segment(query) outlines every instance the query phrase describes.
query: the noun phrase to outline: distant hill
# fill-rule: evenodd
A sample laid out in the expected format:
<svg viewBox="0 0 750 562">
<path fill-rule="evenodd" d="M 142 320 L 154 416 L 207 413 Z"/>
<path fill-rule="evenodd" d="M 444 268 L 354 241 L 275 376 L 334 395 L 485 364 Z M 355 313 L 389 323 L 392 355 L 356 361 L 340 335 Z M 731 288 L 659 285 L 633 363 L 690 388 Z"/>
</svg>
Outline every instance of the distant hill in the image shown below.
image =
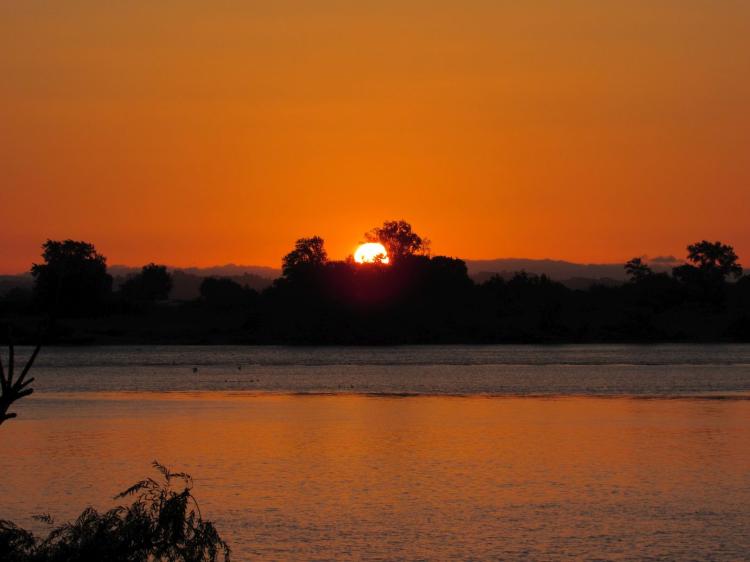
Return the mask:
<svg viewBox="0 0 750 562">
<path fill-rule="evenodd" d="M 530 274 L 545 275 L 556 281 L 560 282 L 573 289 L 585 289 L 594 284 L 615 285 L 627 280 L 623 263 L 595 264 L 583 264 L 559 260 L 543 259 L 501 258 L 489 260 L 466 260 L 469 275 L 478 283 L 482 283 L 494 275 L 499 275 L 504 278 L 511 278 L 516 272 L 524 271 Z M 669 271 L 680 262 L 675 258 L 668 256 L 656 258 L 649 261 L 649 265 L 657 272 Z"/>
<path fill-rule="evenodd" d="M 0 296 L 7 294 L 10 290 L 16 289 L 31 290 L 33 287 L 33 279 L 30 274 L 20 274 L 16 275 L 0 275 Z"/>
<path fill-rule="evenodd" d="M 583 264 L 560 260 L 512 258 L 500 258 L 488 260 L 465 260 L 469 274 L 475 282 L 481 283 L 497 274 L 507 279 L 521 271 L 538 275 L 544 274 L 572 289 L 585 289 L 594 284 L 617 285 L 627 280 L 622 263 L 593 264 Z M 189 300 L 198 297 L 200 284 L 205 277 L 225 277 L 260 291 L 269 286 L 273 280 L 281 275 L 280 269 L 264 266 L 228 264 L 219 266 L 205 267 L 169 268 L 173 276 L 174 287 L 170 297 L 176 300 Z M 33 281 L 29 274 L 0 275 L 0 296 L 17 287 L 31 289 Z M 127 278 L 139 272 L 142 268 L 120 265 L 108 266 L 108 271 L 115 279 L 115 289 Z M 683 262 L 671 256 L 666 256 L 648 260 L 650 266 L 657 272 L 666 272 Z"/>
</svg>

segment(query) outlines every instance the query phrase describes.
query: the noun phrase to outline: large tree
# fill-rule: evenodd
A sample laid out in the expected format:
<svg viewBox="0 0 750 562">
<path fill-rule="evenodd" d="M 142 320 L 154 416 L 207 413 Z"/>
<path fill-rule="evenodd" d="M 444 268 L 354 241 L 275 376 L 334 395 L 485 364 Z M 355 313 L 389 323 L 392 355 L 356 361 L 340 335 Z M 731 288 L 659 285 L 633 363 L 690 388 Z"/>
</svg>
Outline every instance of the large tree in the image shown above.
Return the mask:
<svg viewBox="0 0 750 562">
<path fill-rule="evenodd" d="M 412 227 L 408 222 L 401 220 L 396 221 L 385 221 L 381 227 L 377 227 L 365 234 L 367 241 L 372 242 L 379 242 L 386 248 L 389 258 L 395 262 L 407 256 L 418 254 L 427 254 L 429 251 L 429 240 L 423 238 L 413 231 Z"/>
<path fill-rule="evenodd" d="M 673 277 L 681 283 L 686 289 L 690 298 L 712 304 L 717 307 L 724 307 L 726 300 L 726 278 L 730 276 L 739 277 L 742 273 L 742 268 L 738 262 L 738 258 L 732 246 L 716 242 L 709 242 L 704 240 L 688 246 L 688 259 L 691 263 L 680 266 L 673 269 Z"/>
<path fill-rule="evenodd" d="M 720 242 L 711 242 L 704 240 L 688 246 L 688 260 L 694 264 L 694 266 L 706 272 L 714 273 L 723 277 L 732 276 L 737 278 L 741 276 L 743 271 L 741 266 L 738 262 L 738 257 L 731 245 L 727 245 Z"/>
<path fill-rule="evenodd" d="M 112 292 L 112 277 L 107 273 L 106 258 L 97 252 L 93 244 L 68 239 L 63 241 L 47 240 L 43 245 L 43 264 L 32 264 L 31 273 L 35 280 L 34 293 L 40 305 L 53 314 L 83 314 L 97 311 Z"/>
<path fill-rule="evenodd" d="M 326 263 L 328 258 L 327 253 L 324 247 L 324 240 L 318 236 L 314 236 L 309 238 L 302 238 L 297 240 L 295 244 L 295 248 L 283 258 L 282 269 L 284 275 L 288 277 L 298 271 L 311 267 L 322 265 Z"/>
</svg>

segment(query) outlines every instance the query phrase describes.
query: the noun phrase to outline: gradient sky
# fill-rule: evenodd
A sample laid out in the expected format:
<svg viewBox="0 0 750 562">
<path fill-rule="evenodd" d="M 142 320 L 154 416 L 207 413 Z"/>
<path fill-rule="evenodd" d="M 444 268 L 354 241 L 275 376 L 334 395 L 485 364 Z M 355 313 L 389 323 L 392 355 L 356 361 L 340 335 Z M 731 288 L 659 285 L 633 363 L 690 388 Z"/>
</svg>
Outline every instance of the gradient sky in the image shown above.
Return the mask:
<svg viewBox="0 0 750 562">
<path fill-rule="evenodd" d="M 111 263 L 138 265 L 151 261 L 181 266 L 239 263 L 277 266 L 296 238 L 317 233 L 325 238 L 331 257 L 342 258 L 353 251 L 363 232 L 387 219 L 404 218 L 433 241 L 433 252 L 467 258 L 547 257 L 580 261 L 619 261 L 639 254 L 683 256 L 685 244 L 705 237 L 732 243 L 750 267 L 750 3 L 746 0 L 576 0 L 566 1 L 438 0 L 134 2 L 4 0 L 0 8 L 0 272 L 21 272 L 37 259 L 46 237 L 92 240 Z"/>
</svg>

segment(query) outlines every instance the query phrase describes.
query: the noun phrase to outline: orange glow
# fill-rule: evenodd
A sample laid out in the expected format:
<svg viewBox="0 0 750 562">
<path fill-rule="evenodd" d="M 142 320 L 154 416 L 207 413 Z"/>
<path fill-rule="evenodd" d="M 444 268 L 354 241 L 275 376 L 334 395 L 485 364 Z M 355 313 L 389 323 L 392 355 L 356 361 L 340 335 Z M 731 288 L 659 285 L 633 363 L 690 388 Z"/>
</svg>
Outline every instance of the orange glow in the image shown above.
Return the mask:
<svg viewBox="0 0 750 562">
<path fill-rule="evenodd" d="M 60 439 L 60 408 L 38 410 L 41 414 L 3 427 L 3 513 L 28 517 L 29 506 L 43 505 L 63 521 L 78 514 L 87 505 L 110 508 L 112 493 L 144 474 L 156 452 L 176 469 L 188 468 L 200 477 L 196 491 L 204 515 L 224 521 L 221 528 L 240 558 L 287 558 L 278 549 L 307 544 L 304 558 L 351 559 L 347 538 L 380 534 L 417 537 L 408 556 L 396 545 L 368 539 L 368 554 L 381 559 L 435 557 L 435 544 L 456 553 L 441 558 L 495 559 L 498 549 L 527 542 L 531 533 L 546 549 L 577 532 L 588 532 L 587 541 L 607 541 L 601 519 L 591 514 L 592 503 L 630 515 L 679 508 L 681 513 L 699 506 L 719 512 L 730 504 L 735 513 L 748 499 L 750 401 L 650 400 L 600 398 L 514 398 L 460 397 L 376 398 L 356 395 L 314 396 L 204 392 L 186 393 L 72 393 L 65 397 L 41 391 L 36 401 L 78 400 L 81 407 L 64 409 L 64 427 L 70 438 Z M 641 532 L 687 532 L 683 519 L 643 519 Z M 314 557 L 309 530 L 322 523 L 332 530 L 330 540 L 317 541 Z M 478 512 L 491 523 L 524 517 L 524 524 L 505 524 L 501 539 L 493 525 L 476 525 Z M 705 485 L 710 475 L 720 475 L 720 485 Z M 461 531 L 457 546 L 443 539 Z M 293 521 L 302 525 L 282 525 L 278 521 Z M 63 490 L 77 490 L 73 499 Z M 360 483 L 354 493 L 348 483 Z"/>
<path fill-rule="evenodd" d="M 354 259 L 356 263 L 379 263 L 388 264 L 390 261 L 385 248 L 381 243 L 364 243 L 359 246 L 355 252 Z"/>
<path fill-rule="evenodd" d="M 750 2 L 652 1 L 426 2 L 422 0 L 341 2 L 221 2 L 219 7 L 191 0 L 139 3 L 80 0 L 59 8 L 56 2 L 0 2 L 0 273 L 28 270 L 46 237 L 90 240 L 114 264 L 142 265 L 151 261 L 178 266 L 236 263 L 277 266 L 299 236 L 321 235 L 331 259 L 344 259 L 361 234 L 389 219 L 405 219 L 432 242 L 432 253 L 471 259 L 505 257 L 552 258 L 586 262 L 617 262 L 642 254 L 685 256 L 685 245 L 704 238 L 732 243 L 745 264 L 750 262 L 749 195 L 750 110 Z M 351 195 L 354 185 L 357 193 L 378 193 L 377 206 Z"/>
</svg>

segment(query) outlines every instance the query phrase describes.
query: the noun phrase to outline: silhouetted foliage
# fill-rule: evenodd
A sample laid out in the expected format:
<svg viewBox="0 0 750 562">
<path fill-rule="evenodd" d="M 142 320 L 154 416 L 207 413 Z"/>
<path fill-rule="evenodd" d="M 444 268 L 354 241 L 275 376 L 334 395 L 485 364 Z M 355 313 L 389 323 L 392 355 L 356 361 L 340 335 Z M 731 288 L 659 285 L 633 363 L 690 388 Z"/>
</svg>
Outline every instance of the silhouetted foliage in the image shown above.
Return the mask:
<svg viewBox="0 0 750 562">
<path fill-rule="evenodd" d="M 129 506 L 119 506 L 103 513 L 87 507 L 75 521 L 53 527 L 46 537 L 40 538 L 8 521 L 0 520 L 0 558 L 5 562 L 83 562 L 92 561 L 125 562 L 161 561 L 166 562 L 215 562 L 221 558 L 230 561 L 230 549 L 211 522 L 203 520 L 197 502 L 192 494 L 193 484 L 191 476 L 184 473 L 174 473 L 154 460 L 153 465 L 161 475 L 161 481 L 150 478 L 140 481 L 116 496 L 114 499 L 135 498 Z M 53 526 L 53 519 L 48 514 L 36 518 Z"/>
<path fill-rule="evenodd" d="M 34 292 L 37 300 L 46 311 L 62 315 L 76 315 L 97 312 L 110 295 L 112 286 L 112 277 L 107 274 L 106 258 L 96 252 L 94 245 L 86 242 L 70 240 L 60 241 L 47 240 L 43 246 L 44 264 L 32 264 L 31 273 L 35 280 Z"/>
<path fill-rule="evenodd" d="M 314 236 L 309 238 L 302 238 L 297 240 L 295 244 L 295 248 L 283 258 L 282 265 L 282 271 L 285 276 L 289 277 L 314 267 L 320 266 L 326 263 L 328 258 L 324 246 L 324 240 L 318 236 Z"/>
<path fill-rule="evenodd" d="M 85 562 L 91 561 L 136 562 L 148 560 L 170 562 L 215 562 L 221 556 L 226 562 L 230 561 L 230 549 L 211 522 L 203 521 L 197 502 L 192 494 L 193 482 L 189 474 L 172 472 L 154 460 L 153 465 L 162 476 L 162 483 L 150 478 L 138 482 L 114 498 L 134 497 L 135 501 L 128 507 L 118 506 L 103 514 L 89 507 L 74 521 L 53 528 L 45 538 L 41 538 L 9 521 L 0 519 L 0 559 L 4 562 Z M 0 359 L 0 424 L 17 416 L 7 411 L 14 402 L 33 393 L 29 386 L 35 378 L 25 379 L 40 350 L 40 344 L 35 348 L 19 375 L 15 371 L 15 349 L 12 342 L 9 346 L 7 369 Z M 35 519 L 54 526 L 52 516 L 40 514 Z M 181 482 L 180 489 L 173 490 L 173 482 Z"/>
<path fill-rule="evenodd" d="M 720 308 L 724 306 L 726 301 L 726 285 L 725 281 L 727 277 L 739 277 L 742 273 L 742 268 L 732 246 L 726 245 L 719 242 L 709 242 L 705 240 L 688 246 L 688 259 L 692 264 L 687 264 L 673 268 L 673 277 L 682 284 L 686 298 L 693 301 L 709 305 L 715 308 Z"/>
<path fill-rule="evenodd" d="M 200 287 L 200 293 L 201 297 L 208 305 L 216 307 L 225 307 L 242 306 L 254 303 L 257 298 L 257 291 L 244 287 L 232 280 L 227 278 L 213 278 L 209 277 L 204 279 Z"/>
<path fill-rule="evenodd" d="M 738 262 L 738 258 L 732 246 L 723 244 L 717 241 L 712 243 L 705 240 L 688 246 L 688 260 L 701 270 L 724 277 L 731 276 L 738 278 L 742 275 L 743 270 Z"/>
<path fill-rule="evenodd" d="M 613 282 L 571 289 L 543 275 L 521 273 L 484 277 L 481 284 L 470 278 L 464 262 L 456 258 L 424 255 L 424 240 L 413 233 L 407 222 L 387 222 L 381 236 L 398 258 L 389 263 L 355 264 L 353 260 L 329 261 L 321 237 L 299 239 L 294 248 L 284 259 L 284 275 L 259 293 L 227 278 L 206 278 L 201 283 L 200 298 L 187 302 L 157 303 L 146 308 L 124 306 L 107 317 L 59 323 L 54 336 L 61 342 L 109 341 L 114 342 L 348 344 L 498 342 L 683 341 L 750 340 L 750 280 L 731 281 L 742 270 L 730 245 L 702 242 L 689 246 L 686 264 L 668 273 L 656 272 L 640 257 L 623 264 L 632 281 L 620 284 Z"/>
<path fill-rule="evenodd" d="M 0 358 L 0 425 L 6 420 L 15 418 L 17 414 L 8 412 L 11 405 L 22 398 L 31 395 L 34 391 L 29 385 L 36 379 L 32 378 L 26 379 L 26 378 L 40 350 L 40 345 L 37 345 L 21 372 L 16 377 L 15 366 L 15 349 L 14 345 L 11 341 L 9 344 L 7 369 L 4 366 Z"/>
<path fill-rule="evenodd" d="M 627 261 L 624 267 L 627 274 L 633 282 L 640 282 L 653 274 L 652 269 L 639 257 L 637 257 Z"/>
<path fill-rule="evenodd" d="M 396 221 L 385 221 L 381 227 L 376 227 L 364 235 L 368 242 L 379 242 L 385 247 L 389 257 L 394 263 L 407 256 L 422 254 L 427 254 L 429 249 L 429 241 L 421 237 L 414 232 L 411 225 L 407 222 L 402 220 Z"/>
<path fill-rule="evenodd" d="M 140 273 L 129 278 L 124 282 L 121 288 L 121 292 L 125 298 L 133 300 L 151 301 L 166 300 L 169 296 L 170 291 L 172 287 L 172 277 L 168 271 L 166 266 L 152 263 L 143 267 Z"/>
</svg>

